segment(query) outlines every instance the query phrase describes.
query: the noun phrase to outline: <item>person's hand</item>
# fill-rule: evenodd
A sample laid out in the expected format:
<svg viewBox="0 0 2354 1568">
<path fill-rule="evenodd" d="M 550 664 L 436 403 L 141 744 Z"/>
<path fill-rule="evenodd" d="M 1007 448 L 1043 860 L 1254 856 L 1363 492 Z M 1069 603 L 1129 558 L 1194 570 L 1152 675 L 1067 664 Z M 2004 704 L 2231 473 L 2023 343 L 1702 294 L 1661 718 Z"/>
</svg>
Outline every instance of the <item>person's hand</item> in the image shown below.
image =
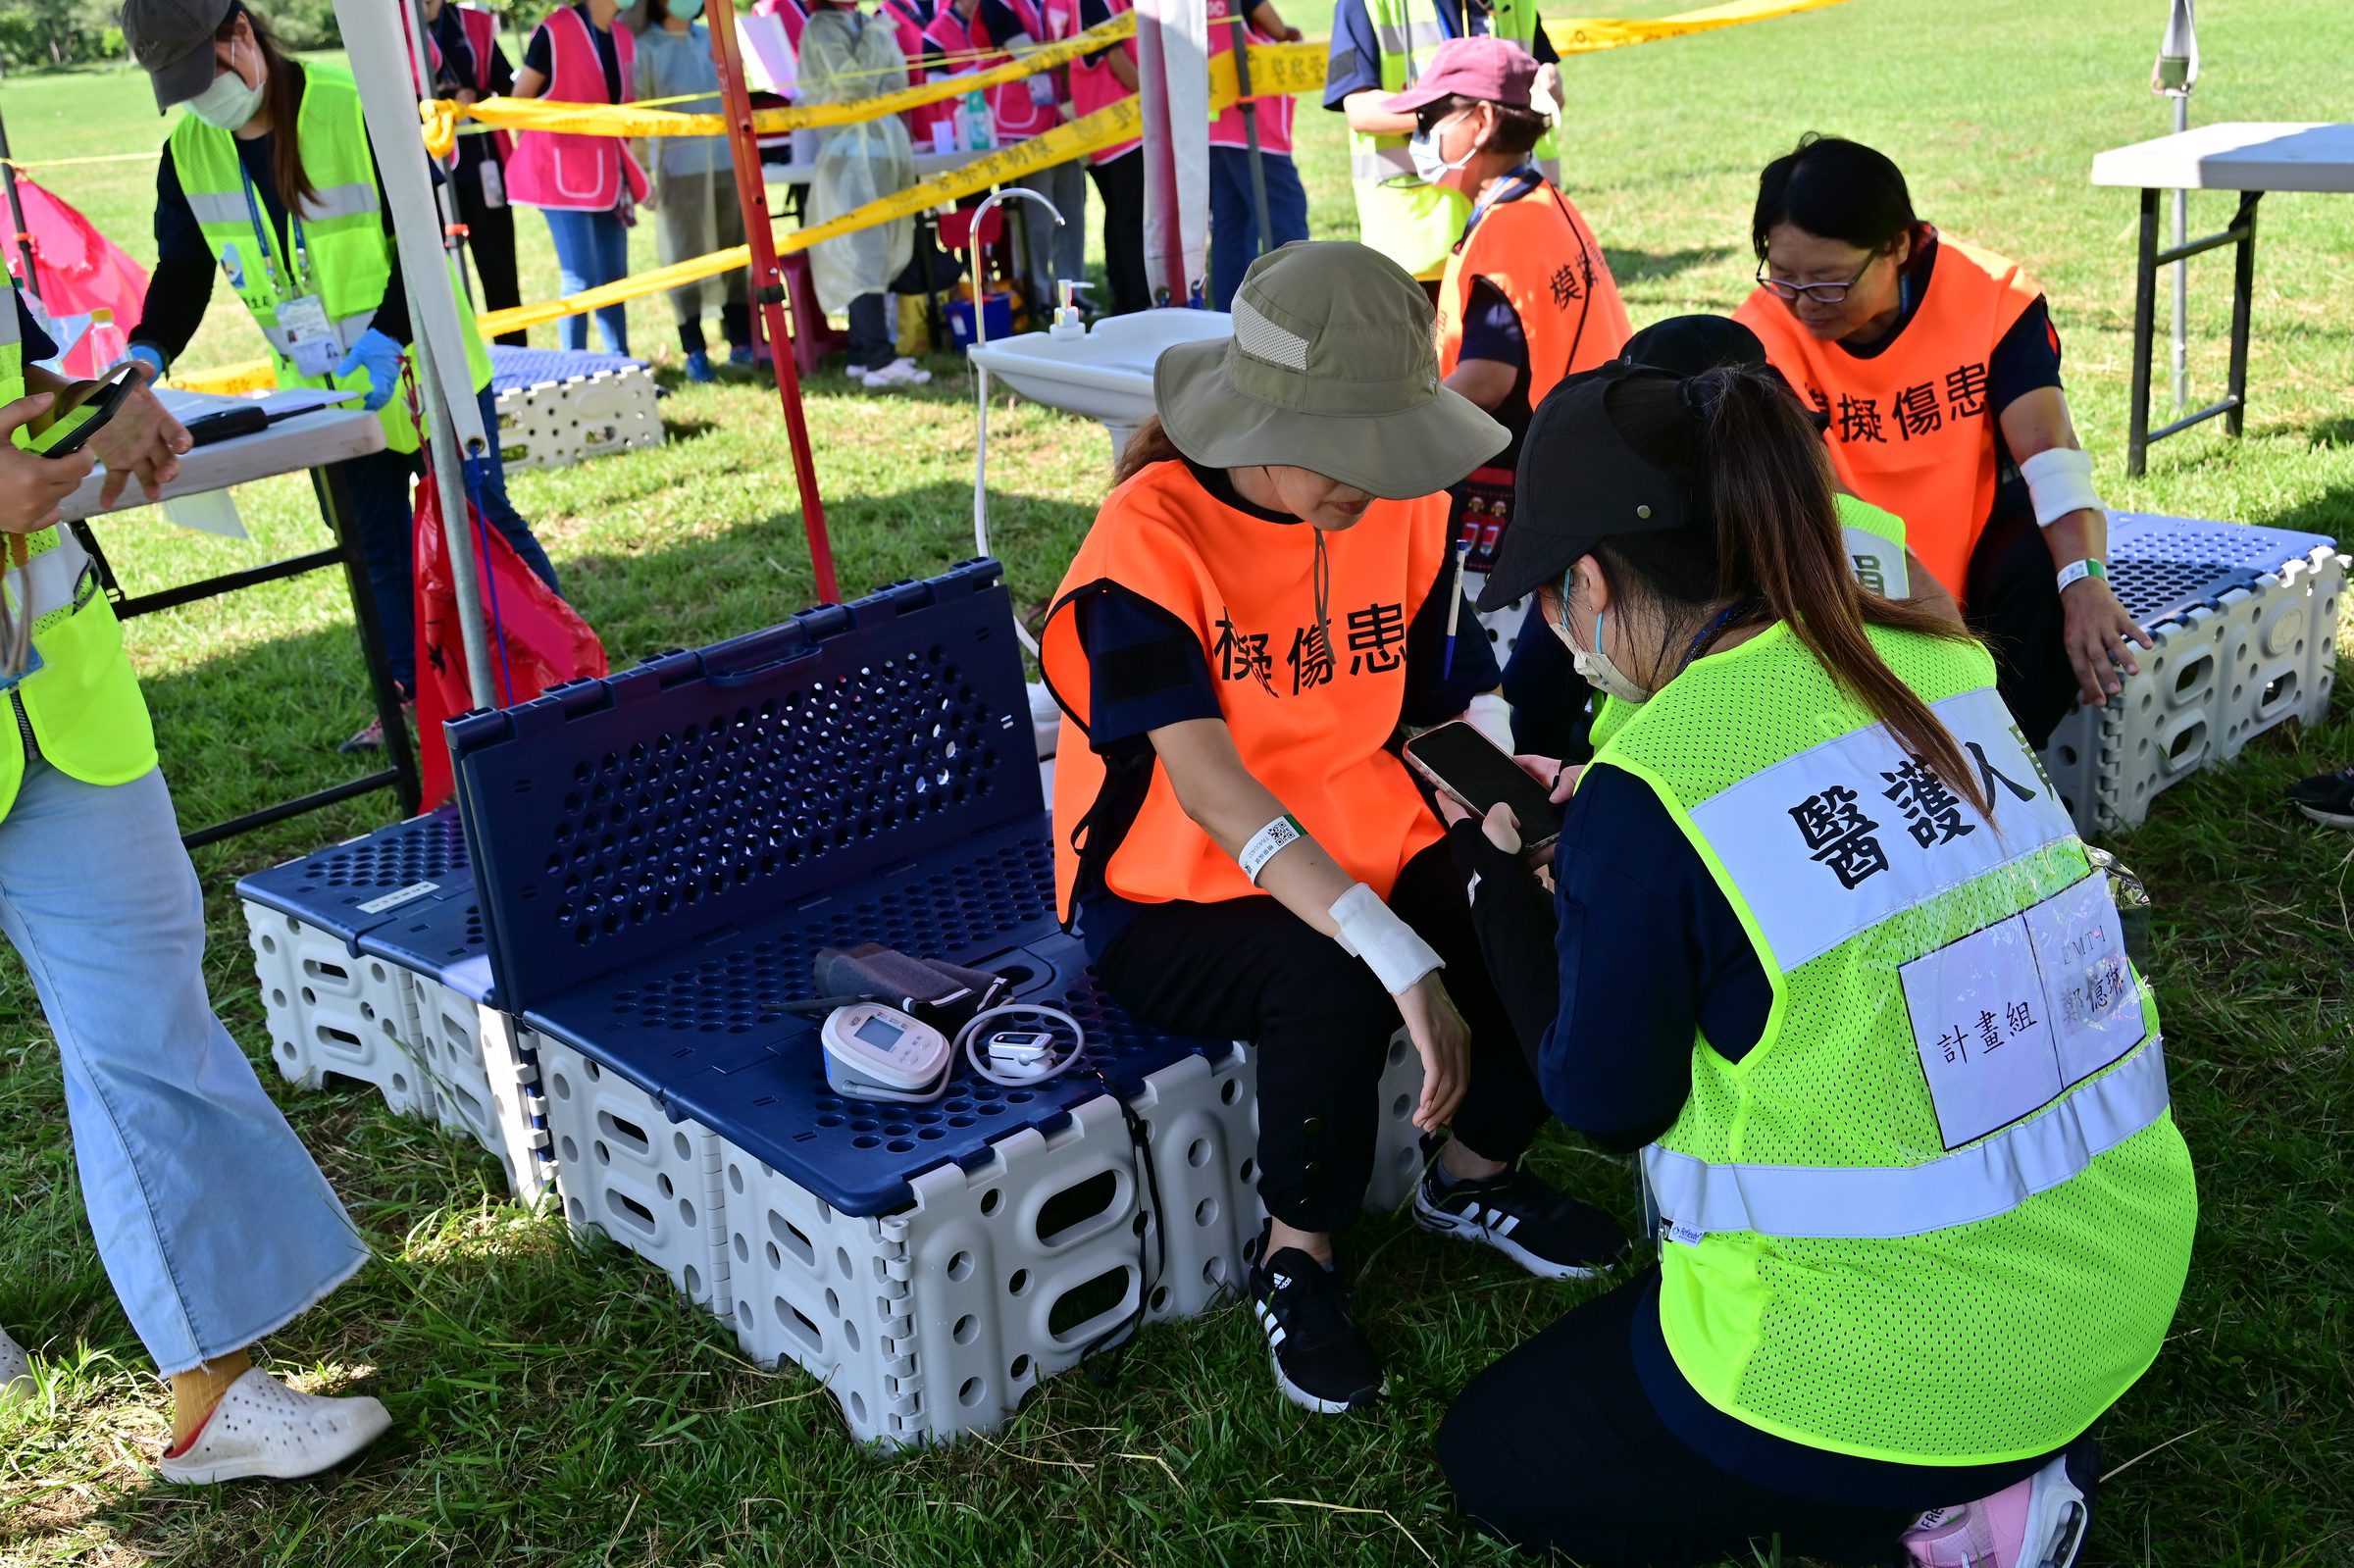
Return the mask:
<svg viewBox="0 0 2354 1568">
<path fill-rule="evenodd" d="M 1299 27 L 1286 25 L 1281 32 L 1281 41 L 1286 43 L 1295 44 L 1304 41 L 1305 34 Z"/>
<path fill-rule="evenodd" d="M 1421 1099 L 1412 1119 L 1417 1129 L 1432 1133 L 1450 1121 L 1461 1102 L 1467 1086 L 1468 1030 L 1445 989 L 1438 971 L 1432 971 L 1396 998 L 1424 1072 Z"/>
<path fill-rule="evenodd" d="M 460 87 L 454 94 L 454 99 L 460 106 L 471 106 L 479 101 L 479 94 L 472 87 Z"/>
<path fill-rule="evenodd" d="M 1567 765 L 1557 759 L 1536 754 L 1514 754 L 1512 759 L 1528 776 L 1547 789 L 1550 801 L 1556 805 L 1565 804 L 1573 792 L 1583 765 Z"/>
<path fill-rule="evenodd" d="M 133 388 L 114 417 L 90 438 L 89 445 L 107 470 L 100 493 L 100 509 L 112 508 L 134 474 L 148 502 L 160 501 L 162 488 L 179 476 L 179 456 L 191 449 L 192 441 L 186 430 L 163 406 L 148 384 L 157 372 L 141 357 Z"/>
<path fill-rule="evenodd" d="M 658 180 L 649 179 L 646 194 L 641 204 L 644 209 L 650 211 L 659 210 L 663 187 Z"/>
<path fill-rule="evenodd" d="M 33 393 L 0 407 L 0 532 L 29 535 L 62 522 L 62 503 L 93 469 L 95 459 L 88 447 L 65 457 L 51 458 L 17 447 L 12 438 L 15 431 L 47 413 L 54 400 L 53 393 Z"/>
<path fill-rule="evenodd" d="M 2124 690 L 2120 667 L 2124 675 L 2138 674 L 2138 665 L 2124 645 L 2134 641 L 2144 648 L 2154 647 L 2154 640 L 2128 614 L 2106 580 L 2088 577 L 2075 582 L 2061 594 L 2064 617 L 2063 645 L 2079 682 L 2082 700 L 2086 706 L 2101 706 Z"/>
<path fill-rule="evenodd" d="M 366 412 L 377 412 L 388 402 L 399 381 L 403 350 L 400 344 L 380 330 L 371 328 L 363 332 L 333 373 L 337 379 L 347 378 L 364 369 L 370 378 L 370 386 L 361 405 Z"/>
<path fill-rule="evenodd" d="M 1558 115 L 1562 103 L 1562 82 L 1558 65 L 1548 62 L 1540 65 L 1534 83 L 1534 97 L 1550 102 Z"/>
</svg>

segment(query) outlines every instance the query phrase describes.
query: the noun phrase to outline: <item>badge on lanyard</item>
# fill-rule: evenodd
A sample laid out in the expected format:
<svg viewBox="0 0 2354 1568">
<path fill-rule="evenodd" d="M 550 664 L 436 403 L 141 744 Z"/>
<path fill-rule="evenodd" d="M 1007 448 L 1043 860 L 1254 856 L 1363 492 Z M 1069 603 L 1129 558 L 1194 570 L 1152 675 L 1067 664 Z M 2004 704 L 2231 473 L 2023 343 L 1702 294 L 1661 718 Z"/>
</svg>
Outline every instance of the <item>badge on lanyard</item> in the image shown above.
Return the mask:
<svg viewBox="0 0 2354 1568">
<path fill-rule="evenodd" d="M 501 167 L 494 156 L 485 159 L 477 166 L 484 208 L 496 211 L 507 206 Z"/>
<path fill-rule="evenodd" d="M 342 357 L 341 347 L 334 335 L 321 298 L 315 293 L 281 302 L 277 308 L 277 324 L 286 335 L 286 352 L 301 377 L 312 378 L 330 375 Z"/>
</svg>

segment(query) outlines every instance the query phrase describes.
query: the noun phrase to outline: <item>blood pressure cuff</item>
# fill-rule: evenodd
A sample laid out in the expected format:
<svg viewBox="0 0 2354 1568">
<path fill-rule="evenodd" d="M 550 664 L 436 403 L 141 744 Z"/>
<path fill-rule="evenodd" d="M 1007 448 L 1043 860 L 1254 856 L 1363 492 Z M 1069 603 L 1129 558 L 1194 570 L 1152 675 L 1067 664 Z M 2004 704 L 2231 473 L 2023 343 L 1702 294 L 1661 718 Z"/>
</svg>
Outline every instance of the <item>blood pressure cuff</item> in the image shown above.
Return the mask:
<svg viewBox="0 0 2354 1568">
<path fill-rule="evenodd" d="M 911 957 L 872 941 L 849 949 L 822 948 L 813 959 L 813 980 L 823 996 L 862 995 L 882 1000 L 951 1035 L 971 1017 L 1004 999 L 1012 987 L 1006 979 L 994 973 L 967 969 L 935 959 Z"/>
</svg>

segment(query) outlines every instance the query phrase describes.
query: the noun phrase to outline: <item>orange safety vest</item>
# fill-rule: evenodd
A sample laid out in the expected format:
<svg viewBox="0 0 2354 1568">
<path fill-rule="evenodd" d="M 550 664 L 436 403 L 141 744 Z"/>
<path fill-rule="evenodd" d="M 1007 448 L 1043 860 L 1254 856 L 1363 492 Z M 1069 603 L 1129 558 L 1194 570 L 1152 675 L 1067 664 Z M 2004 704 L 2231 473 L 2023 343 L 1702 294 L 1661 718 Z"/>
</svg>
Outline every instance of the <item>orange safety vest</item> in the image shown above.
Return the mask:
<svg viewBox="0 0 2354 1568">
<path fill-rule="evenodd" d="M 1515 199 L 1492 204 L 1476 211 L 1447 260 L 1436 326 L 1441 377 L 1453 374 L 1459 364 L 1464 319 L 1473 279 L 1484 277 L 1504 295 L 1519 318 L 1529 356 L 1529 402 L 1533 408 L 1563 378 L 1617 357 L 1631 333 L 1631 323 L 1602 250 L 1580 213 L 1547 180 Z"/>
<path fill-rule="evenodd" d="M 1770 362 L 1829 419 L 1828 437 L 1834 468 L 1848 490 L 1906 521 L 1909 547 L 1958 600 L 1964 595 L 1970 557 L 1992 512 L 1996 482 L 1994 412 L 1987 403 L 1988 366 L 1994 348 L 2042 292 L 2014 262 L 1994 253 L 1939 236 L 1929 282 L 1911 319 L 1881 353 L 1868 358 L 1809 334 L 1782 302 L 1759 287 L 1734 315 L 1761 337 Z"/>
<path fill-rule="evenodd" d="M 1136 902 L 1219 902 L 1260 895 L 1228 853 L 1190 819 L 1156 760 L 1141 805 L 1126 823 L 1090 822 L 1106 782 L 1106 764 L 1088 742 L 1091 672 L 1074 606 L 1092 592 L 1112 584 L 1142 596 L 1191 631 L 1203 651 L 1242 762 L 1345 870 L 1386 898 L 1407 861 L 1443 835 L 1404 765 L 1387 747 L 1399 724 L 1406 694 L 1406 635 L 1445 562 L 1446 496 L 1373 503 L 1354 530 L 1327 534 L 1329 647 L 1318 646 L 1313 580 L 1314 539 L 1309 526 L 1284 527 L 1224 506 L 1209 496 L 1180 461 L 1147 467 L 1109 495 L 1059 588 L 1042 637 L 1041 673 L 1065 714 L 1056 754 L 1053 810 L 1058 906 L 1066 923 L 1074 919 L 1082 849 L 1109 891 Z"/>
</svg>

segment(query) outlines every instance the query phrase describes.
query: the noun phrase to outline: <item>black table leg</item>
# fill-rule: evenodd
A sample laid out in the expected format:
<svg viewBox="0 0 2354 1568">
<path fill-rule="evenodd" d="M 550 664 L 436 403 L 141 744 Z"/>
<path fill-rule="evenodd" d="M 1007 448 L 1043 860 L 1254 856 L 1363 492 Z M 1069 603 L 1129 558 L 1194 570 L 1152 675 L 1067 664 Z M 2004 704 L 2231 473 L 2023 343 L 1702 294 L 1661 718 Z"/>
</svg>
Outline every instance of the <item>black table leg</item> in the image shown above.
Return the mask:
<svg viewBox="0 0 2354 1568">
<path fill-rule="evenodd" d="M 2142 189 L 2135 276 L 2135 301 L 2129 399 L 2129 418 L 2126 471 L 2129 477 L 2139 478 L 2145 473 L 2149 426 L 2159 222 L 2159 191 L 2153 187 Z"/>
<path fill-rule="evenodd" d="M 416 814 L 421 804 L 422 784 L 397 684 L 392 678 L 361 542 L 356 533 L 343 464 L 310 470 L 322 516 L 341 547 L 344 570 L 358 632 L 402 819 Z"/>
<path fill-rule="evenodd" d="M 2236 246 L 2227 393 L 2229 408 L 2225 420 L 2227 432 L 2234 437 L 2242 434 L 2246 397 L 2246 368 L 2250 333 L 2257 208 L 2264 192 L 2244 192 L 2231 227 L 2241 235 Z"/>
</svg>

